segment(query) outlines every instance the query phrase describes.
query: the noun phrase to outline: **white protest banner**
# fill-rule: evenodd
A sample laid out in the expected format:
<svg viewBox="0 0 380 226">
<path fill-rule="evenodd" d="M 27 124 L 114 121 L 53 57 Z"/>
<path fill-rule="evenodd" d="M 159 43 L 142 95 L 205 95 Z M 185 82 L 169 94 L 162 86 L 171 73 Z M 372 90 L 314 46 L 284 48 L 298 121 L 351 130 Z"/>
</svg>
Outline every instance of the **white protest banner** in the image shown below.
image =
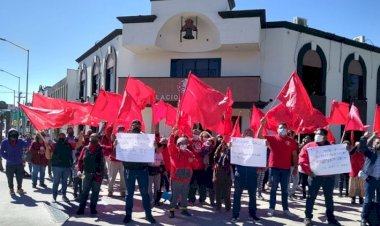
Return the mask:
<svg viewBox="0 0 380 226">
<path fill-rule="evenodd" d="M 267 149 L 266 144 L 264 139 L 260 139 L 248 137 L 242 138 L 232 137 L 231 140 L 232 144 L 231 151 L 231 163 L 238 165 L 256 167 L 266 167 L 267 159 Z"/>
<path fill-rule="evenodd" d="M 144 163 L 142 162 L 149 163 L 154 162 L 154 144 L 155 134 L 148 134 L 126 133 L 116 133 L 117 140 L 116 153 L 116 159 L 127 162 L 135 162 Z"/>
<path fill-rule="evenodd" d="M 312 172 L 316 175 L 332 175 L 337 174 L 346 173 L 350 172 L 351 168 L 349 153 L 346 148 L 346 144 L 338 144 L 334 145 L 330 145 L 314 147 L 309 148 L 308 151 L 310 165 Z"/>
</svg>

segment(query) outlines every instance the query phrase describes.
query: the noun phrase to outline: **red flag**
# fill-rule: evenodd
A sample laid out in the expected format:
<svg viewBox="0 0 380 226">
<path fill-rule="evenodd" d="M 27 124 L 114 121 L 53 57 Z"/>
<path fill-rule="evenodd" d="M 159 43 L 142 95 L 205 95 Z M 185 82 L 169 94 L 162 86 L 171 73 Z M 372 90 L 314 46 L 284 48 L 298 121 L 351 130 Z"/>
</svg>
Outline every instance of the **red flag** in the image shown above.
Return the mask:
<svg viewBox="0 0 380 226">
<path fill-rule="evenodd" d="M 336 144 L 336 139 L 334 135 L 331 131 L 328 126 L 324 128 L 328 131 L 327 139 L 330 144 Z"/>
<path fill-rule="evenodd" d="M 346 121 L 347 123 L 347 118 L 349 114 L 349 104 L 344 102 L 338 102 L 334 100 L 332 100 L 330 112 L 329 116 L 328 121 L 330 125 L 345 125 Z"/>
<path fill-rule="evenodd" d="M 91 116 L 94 117 L 98 118 L 99 120 L 103 120 L 108 122 L 109 124 L 113 123 L 117 119 L 122 100 L 122 96 L 119 94 L 108 92 L 102 89 L 101 89 L 91 112 Z"/>
<path fill-rule="evenodd" d="M 303 84 L 296 71 L 295 71 L 290 78 L 278 95 L 277 98 L 279 100 L 288 108 L 291 113 L 298 115 L 302 117 L 306 117 L 309 115 L 313 114 L 313 107 L 308 94 L 306 90 L 303 85 Z"/>
<path fill-rule="evenodd" d="M 20 104 L 21 109 L 22 109 L 33 125 L 37 130 L 40 130 L 52 128 L 59 128 L 65 125 L 70 124 L 74 117 L 73 110 L 69 108 L 67 109 L 59 109 L 57 110 L 40 108 L 30 107 Z"/>
<path fill-rule="evenodd" d="M 373 132 L 380 132 L 380 106 L 376 105 L 376 107 L 374 119 Z"/>
<path fill-rule="evenodd" d="M 126 88 L 126 89 L 128 93 L 134 100 L 139 107 L 140 109 L 144 109 L 147 104 L 152 104 L 155 102 L 156 98 L 156 92 L 150 87 L 146 85 L 142 82 L 141 81 L 129 76 L 127 81 Z"/>
<path fill-rule="evenodd" d="M 232 137 L 242 137 L 240 126 L 240 122 L 239 124 L 240 118 L 240 112 L 235 122 L 231 136 Z"/>
<path fill-rule="evenodd" d="M 40 94 L 34 93 L 33 96 L 32 106 L 34 107 L 46 109 L 51 109 L 55 110 L 60 109 L 71 109 L 74 115 L 73 120 L 66 124 L 77 125 L 82 124 L 86 125 L 97 126 L 99 122 L 99 118 L 95 116 L 90 116 L 91 110 L 92 112 L 93 105 L 89 103 L 84 103 L 62 100 L 64 99 L 51 98 Z"/>
<path fill-rule="evenodd" d="M 325 115 L 318 110 L 317 109 L 313 109 L 313 113 L 309 116 L 308 117 L 298 118 L 298 120 L 296 124 L 298 125 L 298 129 L 296 131 L 297 134 L 301 134 L 314 133 L 317 128 L 323 128 L 327 126 L 328 124 Z"/>
<path fill-rule="evenodd" d="M 152 105 L 153 120 L 153 124 L 156 125 L 162 120 L 166 118 L 167 111 L 167 107 L 165 102 L 161 100 L 156 103 Z"/>
<path fill-rule="evenodd" d="M 254 132 L 256 138 L 256 135 L 259 129 L 261 124 L 260 122 L 262 118 L 263 118 L 265 114 L 259 109 L 254 106 L 253 105 L 251 119 L 250 123 L 250 127 Z M 267 135 L 268 134 L 265 128 L 264 127 L 263 134 L 263 135 Z"/>
<path fill-rule="evenodd" d="M 294 130 L 295 132 L 298 127 L 295 122 L 299 119 L 295 117 L 295 115 L 291 113 L 287 107 L 282 103 L 281 103 L 276 106 L 267 112 L 267 117 L 266 115 L 267 120 L 266 127 L 269 130 L 273 131 L 277 131 L 278 124 L 281 122 L 285 122 L 287 125 L 289 130 Z"/>
<path fill-rule="evenodd" d="M 188 79 L 185 92 L 181 100 L 180 111 L 187 115 L 191 118 L 193 122 L 198 122 L 202 124 L 203 128 L 213 130 L 217 130 L 220 123 L 228 105 L 229 101 L 227 97 L 218 91 L 210 87 L 203 82 L 193 74 L 189 73 Z"/>
<path fill-rule="evenodd" d="M 174 127 L 176 123 L 177 111 L 177 109 L 171 105 L 169 104 L 167 104 L 166 120 L 165 124 L 169 126 Z"/>
<path fill-rule="evenodd" d="M 351 107 L 347 121 L 345 125 L 345 131 L 365 131 L 367 130 L 369 126 L 368 125 L 364 126 L 360 118 L 359 110 L 352 103 Z"/>
<path fill-rule="evenodd" d="M 216 131 L 219 134 L 225 136 L 230 136 L 233 130 L 233 124 L 232 120 L 233 108 L 232 109 L 233 103 L 232 92 L 230 88 L 228 86 L 226 94 L 227 100 L 227 107 L 223 117 L 222 121 L 220 121 L 219 125 Z"/>
<path fill-rule="evenodd" d="M 145 130 L 145 126 L 142 115 L 141 110 L 142 110 L 137 104 L 132 97 L 132 96 L 127 93 L 127 89 L 126 91 L 125 89 L 122 102 L 119 111 L 117 119 L 117 124 L 119 125 L 123 125 L 126 127 L 124 128 L 129 128 L 132 121 L 136 119 L 140 121 L 141 123 L 141 128 L 143 132 Z"/>
</svg>

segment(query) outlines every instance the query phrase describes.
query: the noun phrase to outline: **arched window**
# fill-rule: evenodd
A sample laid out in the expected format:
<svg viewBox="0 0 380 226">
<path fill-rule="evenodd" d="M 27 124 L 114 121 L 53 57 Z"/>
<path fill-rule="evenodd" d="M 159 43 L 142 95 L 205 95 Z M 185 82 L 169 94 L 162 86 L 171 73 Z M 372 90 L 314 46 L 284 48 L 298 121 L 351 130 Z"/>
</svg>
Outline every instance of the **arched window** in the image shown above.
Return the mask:
<svg viewBox="0 0 380 226">
<path fill-rule="evenodd" d="M 79 95 L 79 99 L 86 100 L 86 92 L 87 70 L 87 66 L 84 64 L 83 63 L 80 69 L 80 80 Z"/>
<path fill-rule="evenodd" d="M 95 56 L 92 68 L 91 83 L 91 96 L 98 94 L 100 86 L 100 60 L 98 56 Z"/>
<path fill-rule="evenodd" d="M 343 80 L 343 90 L 342 101 L 350 103 L 356 100 L 366 100 L 366 69 L 365 64 L 363 59 L 359 56 L 358 60 L 355 60 L 355 56 L 353 52 L 347 58 L 344 63 Z"/>
<path fill-rule="evenodd" d="M 380 67 L 379 65 L 377 76 L 377 91 L 376 102 L 379 106 L 380 104 Z"/>
<path fill-rule="evenodd" d="M 115 50 L 111 45 L 108 49 L 108 53 L 106 58 L 105 67 L 105 80 L 104 89 L 107 91 L 116 92 L 116 74 L 117 58 Z"/>
<path fill-rule="evenodd" d="M 326 96 L 325 92 L 326 88 L 326 67 L 327 63 L 325 55 L 322 49 L 317 45 L 313 50 L 311 42 L 303 46 L 300 50 L 298 55 L 297 66 L 297 71 L 302 81 L 305 88 L 309 95 L 312 102 L 313 106 L 322 112 L 325 112 L 326 106 Z"/>
</svg>

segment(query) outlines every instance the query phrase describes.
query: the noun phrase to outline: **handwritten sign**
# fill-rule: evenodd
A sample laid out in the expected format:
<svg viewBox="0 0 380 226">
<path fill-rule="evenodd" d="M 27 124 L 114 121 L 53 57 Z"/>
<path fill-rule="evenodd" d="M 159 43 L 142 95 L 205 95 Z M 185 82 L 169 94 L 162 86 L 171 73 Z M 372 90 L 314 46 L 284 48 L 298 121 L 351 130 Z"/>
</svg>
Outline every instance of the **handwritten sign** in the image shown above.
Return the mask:
<svg viewBox="0 0 380 226">
<path fill-rule="evenodd" d="M 232 137 L 231 158 L 231 163 L 238 165 L 256 167 L 266 167 L 267 159 L 267 148 L 264 139 L 259 139 L 247 137 L 243 138 Z"/>
<path fill-rule="evenodd" d="M 154 144 L 155 134 L 147 134 L 125 133 L 116 134 L 117 139 L 116 154 L 116 159 L 127 162 L 134 162 L 145 163 L 143 162 L 149 163 L 154 162 Z"/>
<path fill-rule="evenodd" d="M 311 169 L 315 175 L 332 175 L 337 174 L 346 173 L 350 172 L 351 168 L 350 159 L 349 154 L 346 148 L 346 144 L 338 144 L 336 145 L 329 145 L 316 147 L 312 147 L 308 149 L 309 160 Z"/>
</svg>

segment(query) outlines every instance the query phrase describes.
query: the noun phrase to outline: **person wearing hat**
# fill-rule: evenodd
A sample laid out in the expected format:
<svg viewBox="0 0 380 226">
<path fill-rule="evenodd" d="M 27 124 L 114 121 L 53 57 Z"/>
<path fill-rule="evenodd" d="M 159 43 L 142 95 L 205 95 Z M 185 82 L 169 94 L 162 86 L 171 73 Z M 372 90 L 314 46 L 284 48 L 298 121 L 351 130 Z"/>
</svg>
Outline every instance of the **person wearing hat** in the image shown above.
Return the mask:
<svg viewBox="0 0 380 226">
<path fill-rule="evenodd" d="M 178 200 L 181 196 L 180 207 L 182 209 L 181 214 L 187 216 L 192 216 L 187 210 L 187 200 L 189 192 L 190 184 L 191 179 L 193 174 L 193 168 L 197 166 L 197 161 L 194 155 L 188 148 L 189 144 L 189 140 L 185 137 L 180 137 L 176 140 L 178 133 L 178 129 L 173 129 L 173 131 L 169 138 L 169 142 L 168 147 L 170 156 L 171 164 L 171 173 L 172 197 L 169 208 L 169 218 L 174 218 L 175 216 L 174 211 L 176 207 Z"/>
<path fill-rule="evenodd" d="M 135 183 L 137 179 L 139 188 L 142 198 L 142 203 L 145 211 L 145 215 L 146 215 L 145 219 L 153 225 L 156 221 L 153 217 L 151 208 L 150 199 L 148 192 L 149 177 L 148 168 L 148 163 L 134 162 L 123 162 L 124 168 L 124 173 L 125 181 L 127 189 L 127 193 L 125 197 L 126 204 L 125 208 L 126 212 L 126 215 L 123 221 L 125 223 L 129 223 L 132 219 L 133 199 L 135 188 Z M 133 120 L 129 132 L 132 133 L 142 133 L 141 128 L 141 122 L 138 120 Z"/>
<path fill-rule="evenodd" d="M 48 188 L 47 187 L 44 182 L 45 178 L 45 169 L 48 164 L 48 160 L 46 157 L 46 152 L 50 153 L 50 147 L 43 137 L 41 133 L 37 133 L 36 138 L 35 136 L 35 141 L 33 141 L 29 150 L 31 153 L 32 158 L 31 159 L 32 164 L 33 168 L 32 173 L 32 187 L 36 189 L 37 181 L 37 177 L 39 173 L 39 185 L 44 188 Z"/>
<path fill-rule="evenodd" d="M 8 138 L 1 142 L 0 154 L 2 158 L 6 159 L 6 173 L 8 181 L 8 186 L 10 190 L 10 195 L 15 195 L 13 181 L 14 175 L 16 175 L 17 187 L 17 193 L 24 194 L 24 190 L 22 188 L 22 184 L 24 173 L 23 157 L 23 152 L 27 147 L 27 143 L 23 140 L 19 138 L 19 134 L 17 130 L 13 128 L 8 131 Z"/>
<path fill-rule="evenodd" d="M 165 187 L 166 192 L 169 192 L 170 190 L 170 185 L 169 180 L 170 176 L 171 164 L 170 157 L 168 149 L 168 139 L 166 138 L 161 138 L 159 143 L 162 145 L 162 152 L 164 163 L 164 169 L 162 173 L 161 174 L 161 187 Z"/>
</svg>

